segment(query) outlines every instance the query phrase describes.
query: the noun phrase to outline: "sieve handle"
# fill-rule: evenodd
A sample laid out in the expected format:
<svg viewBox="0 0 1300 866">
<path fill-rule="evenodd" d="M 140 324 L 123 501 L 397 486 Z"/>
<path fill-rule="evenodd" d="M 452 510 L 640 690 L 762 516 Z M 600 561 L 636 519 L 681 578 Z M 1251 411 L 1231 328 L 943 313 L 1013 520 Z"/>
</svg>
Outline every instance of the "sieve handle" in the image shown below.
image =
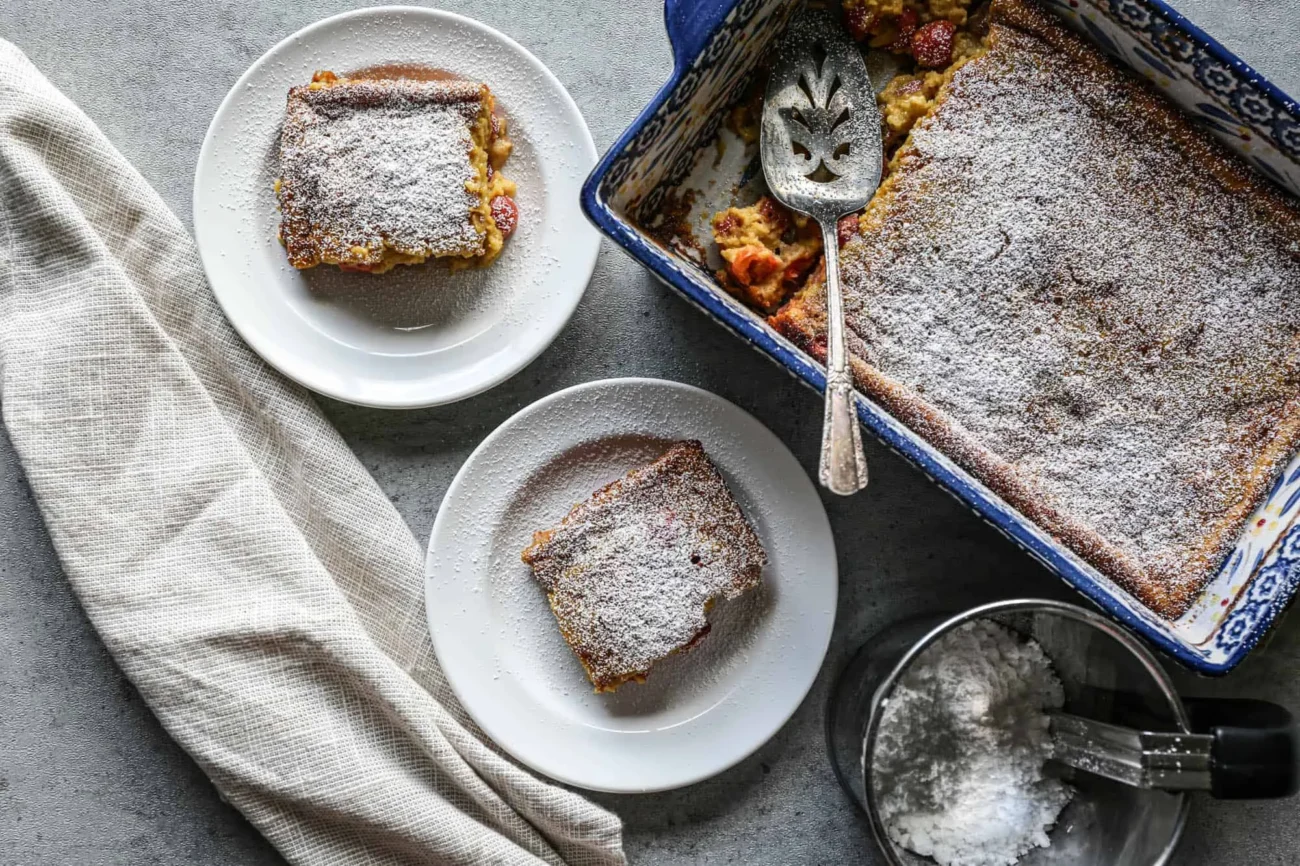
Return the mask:
<svg viewBox="0 0 1300 866">
<path fill-rule="evenodd" d="M 1300 746 L 1295 719 L 1287 709 L 1267 701 L 1248 699 L 1219 699 L 1192 698 L 1184 700 L 1195 732 L 1211 736 L 1210 793 L 1218 799 L 1263 799 L 1289 797 L 1300 790 Z"/>
</svg>

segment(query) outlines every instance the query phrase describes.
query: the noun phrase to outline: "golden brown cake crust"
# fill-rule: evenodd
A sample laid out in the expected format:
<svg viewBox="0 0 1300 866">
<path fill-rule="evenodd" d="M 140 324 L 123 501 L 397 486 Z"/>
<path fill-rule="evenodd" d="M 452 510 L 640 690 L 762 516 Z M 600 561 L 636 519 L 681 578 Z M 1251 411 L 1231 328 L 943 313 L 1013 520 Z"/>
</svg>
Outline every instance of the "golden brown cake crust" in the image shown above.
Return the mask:
<svg viewBox="0 0 1300 866">
<path fill-rule="evenodd" d="M 1028 1 L 994 0 L 987 53 L 962 66 L 898 153 L 893 171 L 863 218 L 863 235 L 845 247 L 843 266 L 854 369 L 862 391 L 1092 565 L 1165 617 L 1180 616 L 1219 566 L 1300 440 L 1298 338 L 1300 327 L 1300 214 L 1290 201 L 1227 154 L 1164 100 Z M 814 355 L 824 356 L 824 296 L 812 285 L 771 318 L 775 327 Z"/>
<path fill-rule="evenodd" d="M 557 527 L 535 533 L 533 542 L 521 555 L 545 590 L 562 635 L 580 660 L 597 691 L 612 691 L 626 681 L 643 681 L 653 665 L 669 655 L 690 649 L 711 630 L 705 614 L 718 598 L 733 598 L 758 586 L 767 557 L 758 538 L 698 441 L 678 442 L 657 460 L 611 483 L 574 508 Z"/>
<path fill-rule="evenodd" d="M 290 89 L 279 143 L 280 177 L 275 185 L 281 208 L 280 237 L 292 266 L 301 269 L 327 264 L 379 274 L 399 264 L 415 264 L 430 258 L 444 258 L 455 266 L 486 265 L 500 253 L 504 238 L 493 203 L 498 196 L 512 196 L 515 186 L 497 171 L 510 152 L 502 121 L 493 115 L 494 98 L 485 84 L 454 79 L 342 78 L 323 70 L 307 85 Z"/>
</svg>

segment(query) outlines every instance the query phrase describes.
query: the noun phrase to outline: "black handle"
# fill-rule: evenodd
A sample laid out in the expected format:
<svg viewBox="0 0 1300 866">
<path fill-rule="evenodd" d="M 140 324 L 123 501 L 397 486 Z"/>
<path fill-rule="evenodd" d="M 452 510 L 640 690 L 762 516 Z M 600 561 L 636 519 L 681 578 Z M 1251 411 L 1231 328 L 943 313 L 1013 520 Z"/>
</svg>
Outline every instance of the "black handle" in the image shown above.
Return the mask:
<svg viewBox="0 0 1300 866">
<path fill-rule="evenodd" d="M 1185 702 L 1194 732 L 1213 735 L 1211 756 L 1211 795 L 1221 799 L 1257 799 L 1286 797 L 1295 794 L 1300 787 L 1300 743 L 1294 718 L 1287 709 L 1267 701 L 1248 699 L 1188 698 Z"/>
</svg>

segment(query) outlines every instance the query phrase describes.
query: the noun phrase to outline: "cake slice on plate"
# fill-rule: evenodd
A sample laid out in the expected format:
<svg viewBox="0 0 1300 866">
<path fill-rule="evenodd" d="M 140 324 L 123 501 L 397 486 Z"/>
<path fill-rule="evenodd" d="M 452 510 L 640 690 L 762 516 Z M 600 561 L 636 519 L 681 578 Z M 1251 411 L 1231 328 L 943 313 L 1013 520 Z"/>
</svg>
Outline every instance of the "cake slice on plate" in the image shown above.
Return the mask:
<svg viewBox="0 0 1300 866">
<path fill-rule="evenodd" d="M 494 98 L 486 84 L 462 80 L 352 79 L 318 71 L 309 85 L 291 88 L 281 133 L 279 156 L 280 176 L 275 185 L 281 208 L 280 238 L 294 267 L 304 269 L 324 263 L 345 269 L 381 273 L 399 264 L 418 264 L 430 258 L 443 258 L 453 267 L 486 266 L 498 256 L 515 225 L 514 184 L 499 173 L 511 149 L 503 120 L 493 114 Z"/>
<path fill-rule="evenodd" d="M 710 630 L 707 612 L 719 598 L 734 598 L 757 587 L 767 558 L 760 541 L 699 441 L 676 442 L 663 456 L 599 490 L 575 508 L 554 528 L 538 532 L 522 555 L 546 593 L 562 634 L 581 662 L 597 692 L 612 691 L 627 681 L 644 681 L 654 663 L 698 644 Z"/>
</svg>

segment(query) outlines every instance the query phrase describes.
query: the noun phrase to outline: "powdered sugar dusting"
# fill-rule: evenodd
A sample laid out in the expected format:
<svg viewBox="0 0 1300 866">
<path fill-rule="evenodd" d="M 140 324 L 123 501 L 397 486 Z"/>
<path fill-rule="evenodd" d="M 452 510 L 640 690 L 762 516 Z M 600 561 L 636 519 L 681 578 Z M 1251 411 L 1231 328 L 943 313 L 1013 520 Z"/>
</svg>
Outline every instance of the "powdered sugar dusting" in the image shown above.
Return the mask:
<svg viewBox="0 0 1300 866">
<path fill-rule="evenodd" d="M 1008 866 L 1033 848 L 1049 846 L 1048 832 L 1073 794 L 1060 780 L 1045 778 L 1044 765 L 1053 753 L 1047 711 L 1064 705 L 1063 687 L 1041 647 L 1035 641 L 1021 641 L 1009 630 L 991 621 L 975 619 L 941 636 L 912 663 L 885 704 L 875 742 L 872 771 L 876 808 L 892 841 L 945 866 Z"/>
<path fill-rule="evenodd" d="M 766 557 L 760 542 L 698 442 L 675 444 L 660 460 L 631 473 L 573 509 L 547 540 L 526 554 L 538 580 L 546 590 L 557 619 L 571 646 L 584 661 L 597 687 L 614 686 L 627 677 L 642 675 L 655 663 L 701 639 L 709 631 L 706 609 L 715 598 L 733 598 L 757 586 Z"/>
<path fill-rule="evenodd" d="M 790 577 L 790 546 L 803 538 L 768 497 L 756 496 L 749 467 L 737 461 L 734 445 L 692 411 L 678 411 L 675 430 L 621 429 L 629 421 L 621 406 L 600 399 L 580 403 L 580 423 L 571 412 L 563 423 L 564 435 L 572 441 L 556 452 L 534 442 L 491 464 L 504 489 L 476 488 L 476 501 L 493 514 L 485 563 L 490 579 L 484 595 L 494 614 L 500 661 L 495 673 L 568 718 L 625 731 L 678 724 L 703 712 L 740 681 L 767 681 L 772 661 L 756 662 L 789 638 L 788 604 L 795 599 L 781 591 L 781 583 L 789 579 L 808 586 L 808 576 Z M 520 556 L 537 528 L 552 526 L 595 491 L 662 456 L 674 441 L 662 435 L 701 435 L 751 525 L 761 538 L 770 560 L 758 589 L 715 605 L 708 615 L 711 628 L 707 638 L 689 652 L 673 655 L 656 664 L 647 682 L 610 693 L 594 693 L 583 666 L 560 632 L 545 592 Z M 661 412 L 661 402 L 650 398 L 639 406 Z"/>
<path fill-rule="evenodd" d="M 895 197 L 879 229 L 849 247 L 844 265 L 854 352 L 949 416 L 957 428 L 996 454 L 1054 507 L 1102 536 L 1180 603 L 1204 582 L 1236 539 L 1241 523 L 1214 536 L 1215 523 L 1237 508 L 1242 520 L 1289 455 L 1296 393 L 1300 250 L 1295 213 L 1244 179 L 1233 190 L 1206 171 L 1221 162 L 1200 140 L 1170 135 L 1171 112 L 1109 66 L 1088 65 L 1023 33 L 996 27 L 994 50 L 957 73 L 946 102 L 914 131 L 907 165 L 895 179 Z M 1245 176 L 1229 166 L 1225 177 Z"/>
<path fill-rule="evenodd" d="M 408 254 L 459 255 L 482 253 L 484 240 L 470 220 L 470 211 L 480 202 L 465 186 L 477 176 L 469 158 L 472 144 L 469 125 L 482 108 L 482 86 L 468 81 L 348 80 L 322 89 L 296 88 L 291 92 L 281 146 L 282 194 L 293 196 L 285 215 L 301 216 L 324 244 L 337 246 L 336 255 L 356 245 L 378 250 L 384 243 Z"/>
</svg>

